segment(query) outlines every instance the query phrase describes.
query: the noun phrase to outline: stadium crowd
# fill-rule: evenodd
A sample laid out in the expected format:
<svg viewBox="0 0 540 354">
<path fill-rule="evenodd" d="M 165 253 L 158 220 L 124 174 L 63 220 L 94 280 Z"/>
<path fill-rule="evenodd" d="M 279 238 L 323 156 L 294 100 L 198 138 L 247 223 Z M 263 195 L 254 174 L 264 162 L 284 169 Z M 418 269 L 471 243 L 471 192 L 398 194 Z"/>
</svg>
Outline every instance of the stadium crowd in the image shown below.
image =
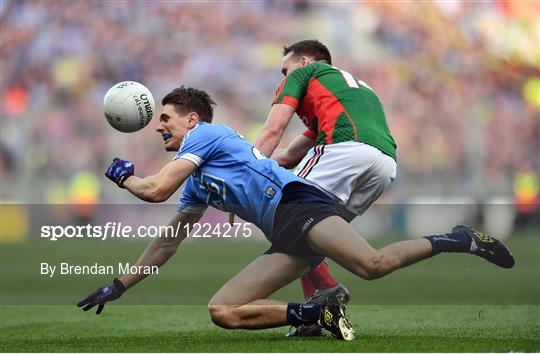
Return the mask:
<svg viewBox="0 0 540 354">
<path fill-rule="evenodd" d="M 520 171 L 538 173 L 540 150 L 540 52 L 537 35 L 540 29 L 537 17 L 538 4 L 506 1 L 484 2 L 425 2 L 414 4 L 386 2 L 311 3 L 306 1 L 276 2 L 271 1 L 199 3 L 104 1 L 2 1 L 0 6 L 2 27 L 0 64 L 2 130 L 0 151 L 2 158 L 3 198 L 30 198 L 33 202 L 63 200 L 71 193 L 65 186 L 93 184 L 91 176 L 100 176 L 114 155 L 133 160 L 137 173 L 145 175 L 155 171 L 171 157 L 163 152 L 161 139 L 150 127 L 130 136 L 114 131 L 107 123 L 101 112 L 102 96 L 113 83 L 126 80 L 140 81 L 153 91 L 157 102 L 167 92 L 181 84 L 203 88 L 215 96 L 217 103 L 215 122 L 228 124 L 246 135 L 252 142 L 270 107 L 274 92 L 280 81 L 281 46 L 305 38 L 317 38 L 327 44 L 333 53 L 335 65 L 352 73 L 373 87 L 383 101 L 391 129 L 398 144 L 399 180 L 397 191 L 434 188 L 439 192 L 512 193 L 514 175 Z M 128 196 L 117 192 L 107 184 L 101 200 Z M 287 140 L 302 130 L 297 123 L 288 133 Z"/>
</svg>

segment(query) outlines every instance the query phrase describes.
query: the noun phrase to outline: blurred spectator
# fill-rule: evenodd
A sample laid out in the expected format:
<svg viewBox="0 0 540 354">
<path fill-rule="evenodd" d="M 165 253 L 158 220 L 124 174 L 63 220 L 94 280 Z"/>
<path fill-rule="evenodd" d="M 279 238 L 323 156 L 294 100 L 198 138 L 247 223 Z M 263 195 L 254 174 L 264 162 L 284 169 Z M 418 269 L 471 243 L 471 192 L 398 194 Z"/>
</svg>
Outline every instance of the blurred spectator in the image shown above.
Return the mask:
<svg viewBox="0 0 540 354">
<path fill-rule="evenodd" d="M 0 10 L 2 32 L 1 41 L 2 155 L 9 151 L 19 179 L 7 181 L 7 192 L 29 201 L 42 201 L 55 192 L 59 182 L 67 184 L 83 170 L 101 176 L 110 159 L 119 156 L 132 160 L 142 175 L 154 172 L 171 157 L 162 151 L 162 141 L 153 131 L 153 125 L 135 134 L 126 135 L 110 129 L 101 111 L 102 96 L 112 84 L 124 80 L 140 81 L 152 90 L 157 101 L 170 90 L 182 84 L 201 87 L 210 92 L 218 103 L 215 121 L 227 124 L 251 137 L 264 120 L 280 77 L 280 49 L 282 45 L 306 38 L 319 38 L 331 48 L 337 65 L 355 74 L 378 92 L 384 103 L 390 126 L 397 141 L 400 174 L 395 192 L 412 193 L 419 191 L 490 193 L 511 193 L 515 172 L 525 165 L 539 172 L 540 50 L 538 46 L 539 21 L 536 14 L 540 11 L 538 2 L 422 2 L 411 4 L 388 2 L 313 3 L 305 1 L 280 2 L 264 1 L 231 4 L 224 2 L 200 3 L 105 1 L 3 1 Z M 103 200 L 130 197 L 114 191 L 114 186 L 103 182 Z M 292 125 L 287 140 L 302 130 L 299 124 Z"/>
</svg>

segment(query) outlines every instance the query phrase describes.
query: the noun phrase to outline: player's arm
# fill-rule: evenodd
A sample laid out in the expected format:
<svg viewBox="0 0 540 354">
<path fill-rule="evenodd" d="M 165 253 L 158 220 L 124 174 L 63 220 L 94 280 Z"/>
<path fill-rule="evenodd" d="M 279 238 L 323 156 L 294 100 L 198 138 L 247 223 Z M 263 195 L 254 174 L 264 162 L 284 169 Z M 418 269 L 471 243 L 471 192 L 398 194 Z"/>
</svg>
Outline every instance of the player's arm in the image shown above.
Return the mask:
<svg viewBox="0 0 540 354">
<path fill-rule="evenodd" d="M 301 101 L 305 95 L 310 81 L 316 68 L 314 65 L 309 65 L 299 68 L 293 71 L 287 76 L 283 80 L 276 92 L 272 107 L 265 123 L 259 135 L 254 144 L 256 148 L 266 156 L 270 157 L 278 145 L 286 128 L 288 125 L 294 113 L 298 108 Z"/>
<path fill-rule="evenodd" d="M 266 156 L 271 156 L 278 145 L 282 137 L 284 132 L 290 121 L 296 109 L 290 105 L 281 103 L 278 103 L 273 105 L 266 121 L 254 144 L 257 149 Z"/>
<path fill-rule="evenodd" d="M 168 226 L 168 230 L 163 232 L 160 236 L 151 242 L 135 264 L 136 267 L 143 266 L 161 266 L 166 263 L 171 256 L 175 254 L 180 244 L 187 236 L 187 230 L 192 229 L 193 225 L 199 221 L 202 215 L 198 213 L 194 214 L 179 212 L 173 217 Z M 136 273 L 134 274 L 130 273 L 123 276 L 119 279 L 127 289 L 144 279 L 148 275 Z"/>
<path fill-rule="evenodd" d="M 132 194 L 145 201 L 150 202 L 162 202 L 168 199 L 182 184 L 193 172 L 198 166 L 194 163 L 186 159 L 177 159 L 170 162 L 161 169 L 157 174 L 142 178 L 133 175 L 134 168 L 131 162 L 115 158 L 107 170 L 106 176 L 121 187 L 129 190 Z"/>
<path fill-rule="evenodd" d="M 292 141 L 287 148 L 281 149 L 276 149 L 272 155 L 272 159 L 276 160 L 280 166 L 290 169 L 298 165 L 302 159 L 310 149 L 316 145 L 316 142 L 312 139 L 304 135 L 299 135 Z"/>
<path fill-rule="evenodd" d="M 160 236 L 151 242 L 135 264 L 138 269 L 142 269 L 138 266 L 149 267 L 155 266 L 159 267 L 166 263 L 171 256 L 175 254 L 180 244 L 187 236 L 187 231 L 201 218 L 202 214 L 198 213 L 193 214 L 181 212 L 176 214 L 170 222 L 168 228 Z M 78 307 L 82 307 L 85 312 L 97 305 L 97 314 L 101 313 L 106 303 L 120 298 L 125 291 L 139 282 L 148 276 L 142 273 L 130 273 L 123 276 L 119 279 L 114 279 L 113 285 L 99 288 L 77 304 Z"/>
</svg>

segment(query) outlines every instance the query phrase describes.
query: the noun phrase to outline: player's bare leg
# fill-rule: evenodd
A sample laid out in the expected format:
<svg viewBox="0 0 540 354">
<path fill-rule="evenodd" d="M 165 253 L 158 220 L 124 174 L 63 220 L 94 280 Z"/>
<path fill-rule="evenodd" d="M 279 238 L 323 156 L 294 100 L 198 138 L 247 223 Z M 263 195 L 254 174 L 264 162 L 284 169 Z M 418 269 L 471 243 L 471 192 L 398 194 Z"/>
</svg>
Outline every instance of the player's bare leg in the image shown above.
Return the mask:
<svg viewBox="0 0 540 354">
<path fill-rule="evenodd" d="M 227 328 L 261 329 L 287 325 L 287 303 L 266 299 L 271 294 L 308 272 L 310 267 L 308 263 L 298 258 L 280 253 L 262 255 L 248 265 L 221 288 L 210 301 L 209 310 L 213 322 L 222 327 Z"/>
<path fill-rule="evenodd" d="M 348 270 L 365 279 L 374 279 L 386 275 L 394 270 L 431 256 L 432 248 L 431 243 L 425 239 L 419 239 L 404 241 L 390 245 L 378 251 L 372 247 L 346 222 L 338 216 L 332 216 L 316 224 L 309 232 L 307 238 L 312 249 L 329 257 Z"/>
<path fill-rule="evenodd" d="M 307 274 L 301 278 L 302 283 L 301 283 L 304 296 L 306 300 L 314 295 L 316 290 L 322 290 L 336 287 L 339 283 L 333 276 L 327 263 L 323 262 Z M 351 211 L 341 203 L 337 202 L 336 206 L 341 217 L 349 223 L 358 215 Z M 382 189 L 377 192 L 377 198 L 382 193 Z M 372 197 L 373 201 L 376 197 Z"/>
<path fill-rule="evenodd" d="M 339 292 L 343 294 L 342 298 L 344 302 L 343 305 L 347 305 L 350 298 L 347 289 L 334 278 L 326 261 L 324 261 L 319 265 L 301 278 L 301 283 L 302 289 L 306 303 L 313 303 L 324 299 L 334 293 Z M 316 324 L 308 326 L 302 326 L 296 327 L 292 326 L 286 336 L 289 337 L 298 337 L 323 336 L 324 333 L 319 325 Z M 349 223 L 358 215 L 352 212 L 343 205 L 338 202 L 337 207 L 340 216 Z"/>
<path fill-rule="evenodd" d="M 307 240 L 313 250 L 329 257 L 350 271 L 367 280 L 377 279 L 399 269 L 430 257 L 441 252 L 465 252 L 478 255 L 493 263 L 505 268 L 511 268 L 514 263 L 513 256 L 499 241 L 465 226 L 457 226 L 448 234 L 398 242 L 377 250 L 372 247 L 359 235 L 354 231 L 350 225 L 338 216 L 332 216 L 315 225 L 308 233 Z"/>
<path fill-rule="evenodd" d="M 242 328 L 247 329 L 259 329 L 290 325 L 296 326 L 319 323 L 339 339 L 350 340 L 354 339 L 354 330 L 345 315 L 344 309 L 337 296 L 329 296 L 325 301 L 318 304 L 311 304 L 285 303 L 265 298 L 277 290 L 309 271 L 309 264 L 299 258 L 279 253 L 261 256 L 245 268 L 225 285 L 220 290 L 210 301 L 209 309 L 213 322 L 222 327 L 230 329 Z"/>
</svg>

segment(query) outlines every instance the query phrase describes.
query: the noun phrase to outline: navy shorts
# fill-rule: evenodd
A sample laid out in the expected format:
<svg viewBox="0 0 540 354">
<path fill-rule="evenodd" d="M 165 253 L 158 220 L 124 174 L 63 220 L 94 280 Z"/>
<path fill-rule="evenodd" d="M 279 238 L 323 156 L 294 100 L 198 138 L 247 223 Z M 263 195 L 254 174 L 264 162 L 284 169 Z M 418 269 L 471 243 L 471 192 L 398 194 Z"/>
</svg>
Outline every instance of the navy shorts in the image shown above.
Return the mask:
<svg viewBox="0 0 540 354">
<path fill-rule="evenodd" d="M 273 245 L 264 254 L 281 253 L 288 254 L 302 259 L 308 262 L 312 269 L 319 265 L 325 257 L 312 250 L 309 246 L 305 237 L 307 233 L 314 225 L 327 218 L 334 215 L 339 215 L 337 209 L 335 202 L 323 192 L 311 185 L 300 182 L 292 182 L 285 186 L 282 191 L 282 196 L 274 217 L 273 231 L 269 238 Z"/>
</svg>

